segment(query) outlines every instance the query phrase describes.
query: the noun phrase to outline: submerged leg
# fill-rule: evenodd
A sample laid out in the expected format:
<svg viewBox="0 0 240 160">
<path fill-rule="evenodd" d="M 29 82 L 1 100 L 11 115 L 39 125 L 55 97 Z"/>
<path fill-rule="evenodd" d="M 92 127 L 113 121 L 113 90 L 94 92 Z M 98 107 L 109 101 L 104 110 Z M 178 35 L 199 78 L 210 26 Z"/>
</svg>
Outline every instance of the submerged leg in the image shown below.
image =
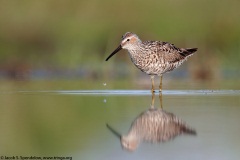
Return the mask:
<svg viewBox="0 0 240 160">
<path fill-rule="evenodd" d="M 159 92 L 159 96 L 160 104 L 160 108 L 163 109 L 162 102 L 162 92 Z"/>
<path fill-rule="evenodd" d="M 152 96 L 151 107 L 149 107 L 153 109 L 155 106 L 154 107 L 155 98 L 155 94 L 156 93 L 152 92 Z"/>
<path fill-rule="evenodd" d="M 154 76 L 151 76 L 152 88 L 151 90 L 153 94 L 155 92 L 154 89 Z"/>
<path fill-rule="evenodd" d="M 161 74 L 160 79 L 159 92 L 162 92 L 162 76 Z"/>
</svg>

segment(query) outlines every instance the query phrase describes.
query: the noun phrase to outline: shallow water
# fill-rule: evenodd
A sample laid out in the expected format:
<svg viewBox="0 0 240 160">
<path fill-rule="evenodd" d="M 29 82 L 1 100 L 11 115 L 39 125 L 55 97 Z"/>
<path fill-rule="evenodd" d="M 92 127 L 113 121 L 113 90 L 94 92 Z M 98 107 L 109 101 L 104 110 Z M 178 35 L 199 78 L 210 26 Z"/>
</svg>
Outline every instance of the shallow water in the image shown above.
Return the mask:
<svg viewBox="0 0 240 160">
<path fill-rule="evenodd" d="M 240 141 L 239 137 L 240 133 L 240 90 L 212 90 L 206 89 L 200 90 L 196 89 L 182 90 L 184 89 L 168 90 L 164 89 L 162 100 L 163 109 L 168 112 L 172 113 L 184 121 L 197 132 L 197 136 L 184 135 L 180 135 L 169 141 L 162 143 L 142 143 L 133 153 L 122 149 L 119 139 L 106 127 L 106 122 L 122 134 L 126 135 L 132 123 L 137 116 L 148 109 L 151 105 L 152 99 L 150 90 L 114 90 L 106 89 L 94 90 L 90 89 L 82 90 L 73 90 L 74 86 L 68 90 L 66 87 L 53 87 L 52 84 L 48 86 L 48 90 L 41 86 L 27 87 L 19 84 L 14 86 L 1 89 L 0 94 L 1 105 L 0 110 L 0 155 L 6 156 L 68 156 L 74 159 L 183 159 L 214 159 L 218 160 L 225 159 L 240 159 Z M 161 103 L 157 92 L 156 94 L 154 107 L 159 108 Z"/>
</svg>

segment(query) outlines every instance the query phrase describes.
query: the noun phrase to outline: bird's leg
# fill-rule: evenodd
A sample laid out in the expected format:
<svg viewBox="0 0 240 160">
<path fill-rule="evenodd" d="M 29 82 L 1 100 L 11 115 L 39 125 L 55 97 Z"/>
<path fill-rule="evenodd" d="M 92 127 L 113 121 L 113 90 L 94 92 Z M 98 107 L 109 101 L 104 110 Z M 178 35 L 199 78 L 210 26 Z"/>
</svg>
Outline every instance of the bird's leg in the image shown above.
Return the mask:
<svg viewBox="0 0 240 160">
<path fill-rule="evenodd" d="M 162 92 L 162 76 L 161 74 L 160 79 L 159 92 Z"/>
<path fill-rule="evenodd" d="M 151 92 L 152 90 L 152 95 L 155 91 L 154 90 L 154 76 L 151 76 L 152 87 Z"/>
</svg>

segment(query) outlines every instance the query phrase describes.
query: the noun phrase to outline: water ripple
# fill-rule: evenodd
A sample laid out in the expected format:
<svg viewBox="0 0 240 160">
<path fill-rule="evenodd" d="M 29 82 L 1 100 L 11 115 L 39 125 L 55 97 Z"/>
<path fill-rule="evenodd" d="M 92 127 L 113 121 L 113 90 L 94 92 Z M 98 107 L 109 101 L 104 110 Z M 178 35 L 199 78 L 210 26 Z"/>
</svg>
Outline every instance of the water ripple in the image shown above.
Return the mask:
<svg viewBox="0 0 240 160">
<path fill-rule="evenodd" d="M 145 95 L 151 95 L 151 91 L 149 90 L 49 90 L 44 91 L 38 90 L 40 91 L 35 90 L 37 91 L 20 91 L 4 92 L 0 92 L 0 94 L 46 94 L 65 95 L 111 95 L 134 95 L 138 96 Z M 194 95 L 201 96 L 207 95 L 220 96 L 236 96 L 240 95 L 240 90 L 165 90 L 161 93 L 164 95 L 186 96 L 196 96 Z M 158 90 L 155 94 L 159 94 Z"/>
</svg>

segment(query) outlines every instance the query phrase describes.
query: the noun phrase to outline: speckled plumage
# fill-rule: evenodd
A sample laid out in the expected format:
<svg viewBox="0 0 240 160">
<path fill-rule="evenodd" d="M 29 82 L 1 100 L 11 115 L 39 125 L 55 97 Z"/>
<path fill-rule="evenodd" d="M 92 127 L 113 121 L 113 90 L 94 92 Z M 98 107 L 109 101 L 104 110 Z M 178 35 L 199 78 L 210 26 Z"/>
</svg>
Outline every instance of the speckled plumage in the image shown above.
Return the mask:
<svg viewBox="0 0 240 160">
<path fill-rule="evenodd" d="M 165 42 L 153 41 L 147 41 L 143 43 L 139 46 L 139 50 L 129 50 L 129 54 L 133 63 L 134 63 L 137 68 L 146 73 L 149 75 L 157 75 L 159 76 L 176 68 L 182 64 L 186 59 L 187 57 L 184 56 L 179 53 L 184 52 L 177 48 L 176 47 L 177 50 L 173 49 L 174 46 L 170 44 Z M 192 54 L 188 55 L 189 56 Z"/>
<path fill-rule="evenodd" d="M 136 118 L 132 124 L 128 134 L 125 136 L 121 136 L 121 141 L 123 148 L 132 151 L 136 149 L 138 147 L 139 143 L 143 141 L 155 143 L 160 142 L 164 142 L 172 139 L 178 135 L 183 134 L 185 134 L 196 135 L 196 131 L 194 129 L 190 128 L 180 119 L 173 114 L 160 109 L 159 109 L 152 108 L 142 113 Z"/>
<path fill-rule="evenodd" d="M 131 60 L 137 68 L 149 75 L 151 76 L 152 80 L 152 91 L 154 90 L 153 85 L 154 87 L 154 83 L 153 79 L 155 75 L 161 76 L 165 73 L 171 71 L 176 68 L 180 66 L 189 57 L 195 52 L 197 51 L 197 48 L 188 48 L 190 49 L 178 48 L 174 46 L 174 45 L 167 42 L 157 41 L 146 41 L 142 42 L 136 34 L 129 32 L 128 32 L 122 36 L 122 40 L 121 43 L 117 49 L 111 54 L 109 56 L 106 60 L 106 61 L 110 58 L 120 50 L 123 49 L 127 49 L 129 53 Z M 160 82 L 160 86 L 161 88 L 161 84 Z"/>
</svg>

